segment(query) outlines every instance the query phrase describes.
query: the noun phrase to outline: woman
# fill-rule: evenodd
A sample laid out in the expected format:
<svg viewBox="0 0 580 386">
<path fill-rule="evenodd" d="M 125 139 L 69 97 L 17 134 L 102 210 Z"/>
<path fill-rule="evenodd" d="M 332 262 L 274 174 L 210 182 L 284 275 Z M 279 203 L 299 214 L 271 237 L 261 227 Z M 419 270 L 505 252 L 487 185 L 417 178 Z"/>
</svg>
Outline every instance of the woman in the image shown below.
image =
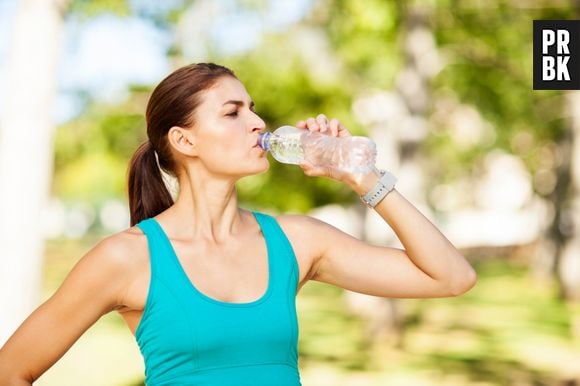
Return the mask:
<svg viewBox="0 0 580 386">
<path fill-rule="evenodd" d="M 148 104 L 146 116 L 149 141 L 140 146 L 131 160 L 129 175 L 129 195 L 132 227 L 102 240 L 77 263 L 55 294 L 28 317 L 0 351 L 0 384 L 5 385 L 29 385 L 58 360 L 81 335 L 104 314 L 114 310 L 120 313 L 135 336 L 145 360 L 147 385 L 300 385 L 297 348 L 298 332 L 294 296 L 308 280 L 321 281 L 353 291 L 383 297 L 442 297 L 462 294 L 473 286 L 477 275 L 458 251 L 420 212 L 387 183 L 377 170 L 360 177 L 303 162 L 301 166 L 307 176 L 325 176 L 345 183 L 361 196 L 372 191 L 367 200 L 397 234 L 405 249 L 374 246 L 358 240 L 321 221 L 302 215 L 271 216 L 238 208 L 235 184 L 242 177 L 265 172 L 269 166 L 265 152 L 257 146 L 258 134 L 266 129 L 243 85 L 229 69 L 215 64 L 193 64 L 174 71 L 155 88 Z M 335 136 L 351 135 L 338 121 L 321 115 L 299 122 L 297 126 Z M 159 167 L 177 177 L 180 190 L 174 203 L 163 182 Z"/>
</svg>

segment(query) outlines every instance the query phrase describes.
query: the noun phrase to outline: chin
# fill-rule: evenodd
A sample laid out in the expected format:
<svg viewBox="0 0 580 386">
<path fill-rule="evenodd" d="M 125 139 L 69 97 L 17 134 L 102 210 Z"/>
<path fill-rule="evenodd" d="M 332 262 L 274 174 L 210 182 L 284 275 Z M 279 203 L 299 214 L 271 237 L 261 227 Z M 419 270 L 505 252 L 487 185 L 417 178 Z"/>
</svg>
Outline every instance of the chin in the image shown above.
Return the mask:
<svg viewBox="0 0 580 386">
<path fill-rule="evenodd" d="M 258 174 L 263 173 L 269 170 L 270 166 L 270 164 L 267 158 L 262 158 L 261 166 L 257 171 L 255 174 Z"/>
<path fill-rule="evenodd" d="M 244 176 L 248 176 L 260 174 L 264 173 L 269 170 L 270 166 L 269 162 L 267 158 L 262 158 L 259 162 L 255 162 L 252 166 L 251 168 L 246 169 L 246 170 L 243 174 Z"/>
</svg>

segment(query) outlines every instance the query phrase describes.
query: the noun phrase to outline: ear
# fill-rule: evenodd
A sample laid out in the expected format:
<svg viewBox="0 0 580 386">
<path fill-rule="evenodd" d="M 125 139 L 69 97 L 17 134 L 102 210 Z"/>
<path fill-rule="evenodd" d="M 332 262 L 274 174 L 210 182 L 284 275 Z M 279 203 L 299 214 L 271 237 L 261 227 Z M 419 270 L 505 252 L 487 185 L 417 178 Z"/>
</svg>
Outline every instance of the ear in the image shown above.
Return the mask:
<svg viewBox="0 0 580 386">
<path fill-rule="evenodd" d="M 171 146 L 180 153 L 190 156 L 196 156 L 197 152 L 195 136 L 193 130 L 175 126 L 169 130 L 168 135 L 168 139 Z"/>
</svg>

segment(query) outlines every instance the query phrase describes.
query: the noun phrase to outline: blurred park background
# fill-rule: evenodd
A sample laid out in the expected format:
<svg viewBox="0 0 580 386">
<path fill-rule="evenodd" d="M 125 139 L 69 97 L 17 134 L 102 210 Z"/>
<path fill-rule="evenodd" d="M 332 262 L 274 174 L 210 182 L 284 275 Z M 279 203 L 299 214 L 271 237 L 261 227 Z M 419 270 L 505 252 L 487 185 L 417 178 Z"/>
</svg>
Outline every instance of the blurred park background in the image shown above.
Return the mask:
<svg viewBox="0 0 580 386">
<path fill-rule="evenodd" d="M 532 91 L 532 19 L 579 19 L 580 1 L 567 0 L 294 0 L 0 0 L 0 344 L 31 310 L 52 294 L 78 259 L 103 237 L 129 227 L 125 181 L 128 159 L 145 137 L 144 109 L 152 88 L 173 69 L 192 62 L 214 61 L 231 67 L 245 84 L 270 129 L 321 113 L 340 119 L 355 134 L 373 137 L 379 150 L 378 166 L 391 170 L 399 179 L 398 190 L 430 218 L 476 267 L 480 278 L 475 288 L 459 298 L 428 300 L 388 300 L 352 293 L 311 281 L 297 296 L 300 327 L 300 365 L 304 386 L 437 385 L 580 385 L 580 93 L 573 91 Z M 238 190 L 242 206 L 274 214 L 285 212 L 308 213 L 372 243 L 401 247 L 393 232 L 346 187 L 326 179 L 305 177 L 299 168 L 272 162 L 269 172 L 239 181 Z M 142 385 L 143 365 L 135 340 L 118 315 L 104 316 L 37 384 L 43 386 Z"/>
</svg>

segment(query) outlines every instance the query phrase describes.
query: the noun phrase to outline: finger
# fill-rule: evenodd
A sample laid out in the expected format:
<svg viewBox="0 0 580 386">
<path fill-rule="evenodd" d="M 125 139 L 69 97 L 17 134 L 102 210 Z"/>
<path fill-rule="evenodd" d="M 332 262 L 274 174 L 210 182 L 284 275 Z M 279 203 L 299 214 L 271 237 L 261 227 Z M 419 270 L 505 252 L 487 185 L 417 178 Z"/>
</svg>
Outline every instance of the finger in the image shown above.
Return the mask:
<svg viewBox="0 0 580 386">
<path fill-rule="evenodd" d="M 325 176 L 325 174 L 323 168 L 312 166 L 308 166 L 303 169 L 305 174 L 308 176 L 313 177 L 318 177 Z"/>
<path fill-rule="evenodd" d="M 338 136 L 340 137 L 351 136 L 351 134 L 348 129 L 339 122 L 338 127 Z"/>
<path fill-rule="evenodd" d="M 299 165 L 307 176 L 313 176 L 312 171 L 313 173 L 314 168 L 312 164 L 309 162 L 305 160 L 301 160 L 303 161 L 300 161 Z"/>
<path fill-rule="evenodd" d="M 327 171 L 328 173 L 327 167 L 320 166 L 316 166 L 309 161 L 308 161 L 304 159 L 299 164 L 301 168 L 302 168 L 306 175 L 311 176 L 326 176 Z"/>
<path fill-rule="evenodd" d="M 306 121 L 302 120 L 297 122 L 296 127 L 303 129 L 307 128 L 306 127 Z"/>
<path fill-rule="evenodd" d="M 307 128 L 312 131 L 319 131 L 320 129 L 320 128 L 317 122 L 314 118 L 311 117 L 306 120 Z"/>
<path fill-rule="evenodd" d="M 308 161 L 302 160 L 299 165 L 307 176 L 314 177 L 324 177 L 332 179 L 338 181 L 343 181 L 344 173 L 335 168 L 328 166 L 318 166 L 318 167 L 314 165 Z"/>
<path fill-rule="evenodd" d="M 327 117 L 323 114 L 319 114 L 316 118 L 317 123 L 319 124 L 320 130 L 322 132 L 326 132 L 328 129 L 328 121 Z"/>
<path fill-rule="evenodd" d="M 337 118 L 333 118 L 330 122 L 329 124 L 329 128 L 333 136 L 338 136 L 339 131 L 339 127 L 340 123 L 338 119 Z"/>
<path fill-rule="evenodd" d="M 303 161 L 300 161 L 299 165 L 305 172 L 306 173 L 310 175 L 311 174 L 316 174 L 319 170 L 320 168 L 316 166 L 309 161 L 305 159 L 301 160 Z"/>
<path fill-rule="evenodd" d="M 342 173 L 338 169 L 328 166 L 322 166 L 318 167 L 314 167 L 309 170 L 309 176 L 325 177 L 328 178 L 335 180 L 340 181 L 340 177 Z"/>
</svg>

